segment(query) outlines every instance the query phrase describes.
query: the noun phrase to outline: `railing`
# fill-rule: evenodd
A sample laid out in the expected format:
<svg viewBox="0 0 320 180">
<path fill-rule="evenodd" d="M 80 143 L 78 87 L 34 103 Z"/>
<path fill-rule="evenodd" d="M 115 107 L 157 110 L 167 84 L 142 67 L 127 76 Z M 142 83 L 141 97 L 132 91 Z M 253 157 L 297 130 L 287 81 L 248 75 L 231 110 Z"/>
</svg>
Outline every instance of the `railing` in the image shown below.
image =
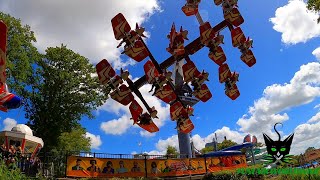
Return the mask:
<svg viewBox="0 0 320 180">
<path fill-rule="evenodd" d="M 14 162 L 10 162 L 9 154 L 3 155 L 2 156 L 0 152 L 0 160 L 3 160 L 6 165 L 10 168 L 18 168 L 23 173 L 28 176 L 33 177 L 37 177 L 35 176 L 41 175 L 47 178 L 64 177 L 66 176 L 66 169 L 67 157 L 71 155 L 82 157 L 104 158 L 113 159 L 164 159 L 183 158 L 188 156 L 180 155 L 151 155 L 141 154 L 137 155 L 129 154 L 114 154 L 106 153 L 84 152 L 76 153 L 72 152 L 66 153 L 55 154 L 51 152 L 41 152 L 34 158 L 30 160 L 31 154 L 29 153 L 23 153 L 20 158 L 14 156 Z M 39 162 L 35 163 L 36 159 Z"/>
<path fill-rule="evenodd" d="M 182 158 L 188 158 L 188 155 L 157 155 L 139 154 L 115 154 L 103 153 L 81 152 L 79 153 L 69 153 L 69 155 L 77 156 L 82 157 L 88 157 L 99 158 L 118 159 L 145 159 L 145 157 L 148 159 L 157 159 Z"/>
<path fill-rule="evenodd" d="M 20 154 L 10 153 L 5 151 L 5 152 L 0 153 L 0 161 L 1 161 L 10 169 L 20 169 L 21 172 L 26 175 L 30 177 L 35 177 L 40 175 L 49 178 L 60 177 L 65 177 L 66 161 L 67 153 L 63 153 L 57 156 L 57 155 L 52 153 L 40 152 L 37 157 L 31 158 L 32 154 L 28 153 L 24 153 Z"/>
<path fill-rule="evenodd" d="M 153 160 L 157 162 L 161 163 L 168 159 L 170 162 L 174 162 L 176 163 L 180 161 L 180 159 L 187 159 L 189 157 L 186 155 L 158 155 L 136 154 L 137 155 L 129 154 L 121 154 L 99 153 L 90 152 L 70 153 L 60 153 L 60 154 L 48 152 L 40 152 L 37 157 L 30 160 L 31 154 L 25 154 L 20 158 L 16 158 L 15 162 L 10 162 L 7 157 L 2 158 L 8 166 L 10 168 L 14 167 L 17 168 L 26 175 L 32 177 L 43 176 L 50 179 L 54 179 L 58 177 L 67 177 L 67 158 L 70 156 L 75 156 L 81 158 L 92 159 L 100 159 L 104 161 L 115 159 L 116 163 L 118 159 L 144 161 L 144 165 L 143 172 L 145 173 L 145 177 L 149 177 L 149 169 L 144 169 L 145 168 L 149 168 L 150 164 L 149 161 Z M 210 166 L 209 162 L 210 158 L 203 158 L 202 166 L 204 167 L 205 172 L 210 172 Z M 14 166 L 11 166 L 11 163 L 14 163 Z M 189 163 L 185 160 L 185 164 Z M 147 161 L 149 162 L 147 166 Z"/>
<path fill-rule="evenodd" d="M 124 177 L 143 177 L 147 178 L 154 177 L 177 177 L 195 175 L 202 175 L 208 172 L 212 172 L 224 170 L 230 170 L 247 166 L 244 155 L 240 155 L 217 157 L 209 157 L 187 158 L 187 156 L 175 155 L 155 155 L 139 154 L 135 155 L 127 154 L 117 154 L 95 153 L 73 153 L 69 154 L 66 171 L 67 177 L 88 178 L 97 177 L 101 178 Z"/>
</svg>

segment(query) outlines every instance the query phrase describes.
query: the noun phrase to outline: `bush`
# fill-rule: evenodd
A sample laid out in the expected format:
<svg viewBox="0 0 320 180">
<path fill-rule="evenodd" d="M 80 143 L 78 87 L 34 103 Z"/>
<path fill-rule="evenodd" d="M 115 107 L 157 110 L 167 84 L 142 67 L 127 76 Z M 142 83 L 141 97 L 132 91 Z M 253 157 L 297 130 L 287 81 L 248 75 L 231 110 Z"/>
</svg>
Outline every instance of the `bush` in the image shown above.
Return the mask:
<svg viewBox="0 0 320 180">
<path fill-rule="evenodd" d="M 233 171 L 222 171 L 213 173 L 209 173 L 204 176 L 203 179 L 206 180 L 253 180 L 261 180 L 265 179 L 274 180 L 306 180 L 304 179 L 313 180 L 320 180 L 320 174 L 315 172 L 320 172 L 320 168 L 316 168 L 318 169 L 310 169 L 310 171 L 313 170 L 314 172 L 313 174 L 291 174 L 271 175 L 267 175 L 267 176 L 255 173 L 253 174 L 238 174 Z"/>
<path fill-rule="evenodd" d="M 219 172 L 211 173 L 206 174 L 203 178 L 203 180 L 237 180 L 242 179 L 240 180 L 245 180 L 247 179 L 245 175 L 238 174 L 234 172 L 228 171 L 223 171 Z"/>
<path fill-rule="evenodd" d="M 20 172 L 20 169 L 8 169 L 8 168 L 2 160 L 0 162 L 0 179 L 3 180 L 27 180 L 31 179 L 29 178 Z"/>
<path fill-rule="evenodd" d="M 286 179 L 295 180 L 306 180 L 304 179 L 313 180 L 319 180 L 320 178 L 320 173 L 319 175 L 320 169 L 320 168 L 315 168 L 317 169 L 311 169 L 309 170 L 314 170 L 315 172 L 315 170 L 319 173 L 315 174 L 301 174 L 285 175 L 279 175 L 279 180 L 288 180 Z"/>
</svg>

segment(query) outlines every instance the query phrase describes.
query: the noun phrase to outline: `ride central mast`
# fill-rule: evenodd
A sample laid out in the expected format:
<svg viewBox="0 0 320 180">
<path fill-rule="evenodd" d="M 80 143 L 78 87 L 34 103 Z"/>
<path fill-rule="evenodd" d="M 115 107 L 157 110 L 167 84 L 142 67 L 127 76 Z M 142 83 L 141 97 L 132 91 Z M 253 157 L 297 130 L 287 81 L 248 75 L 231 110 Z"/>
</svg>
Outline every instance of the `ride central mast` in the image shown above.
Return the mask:
<svg viewBox="0 0 320 180">
<path fill-rule="evenodd" d="M 188 84 L 184 84 L 183 73 L 182 66 L 183 66 L 185 62 L 184 58 L 181 62 L 176 62 L 174 69 L 174 81 L 175 87 L 179 94 L 180 98 L 183 102 L 184 106 L 194 106 L 200 100 L 192 96 L 185 95 L 184 90 L 189 90 L 189 87 L 192 93 L 191 89 Z M 178 130 L 177 129 L 178 136 L 178 140 L 179 146 L 180 158 L 185 158 L 181 156 L 187 156 L 187 158 L 192 158 L 194 154 L 192 151 L 192 145 L 190 139 L 190 133 L 183 133 Z M 203 21 L 201 15 L 197 11 L 196 16 L 196 17 L 200 25 L 202 25 Z M 177 121 L 177 126 L 179 126 L 178 122 Z"/>
<path fill-rule="evenodd" d="M 190 106 L 194 106 L 200 100 L 196 98 L 188 95 L 188 90 L 192 90 L 191 89 L 187 84 L 184 84 L 183 76 L 182 67 L 184 63 L 184 60 L 177 62 L 174 67 L 174 75 L 173 73 L 174 79 L 174 84 L 180 98 L 182 102 L 185 106 L 189 105 Z M 179 146 L 180 158 L 191 158 L 193 153 L 192 152 L 190 137 L 190 133 L 183 133 L 178 130 L 177 130 Z M 178 127 L 178 123 L 177 121 L 177 125 Z M 186 156 L 188 157 L 183 157 Z"/>
</svg>

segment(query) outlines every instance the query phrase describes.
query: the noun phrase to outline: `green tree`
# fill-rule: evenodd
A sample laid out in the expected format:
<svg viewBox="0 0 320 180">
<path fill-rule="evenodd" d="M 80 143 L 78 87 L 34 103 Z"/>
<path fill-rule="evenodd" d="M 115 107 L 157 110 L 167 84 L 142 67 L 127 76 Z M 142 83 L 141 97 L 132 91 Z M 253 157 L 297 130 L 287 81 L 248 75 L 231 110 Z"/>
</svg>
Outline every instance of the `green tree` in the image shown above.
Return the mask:
<svg viewBox="0 0 320 180">
<path fill-rule="evenodd" d="M 85 137 L 86 133 L 86 130 L 79 125 L 74 127 L 71 131 L 72 132 L 63 132 L 58 138 L 58 142 L 57 146 L 49 151 L 51 152 L 51 156 L 55 158 L 52 159 L 54 170 L 54 174 L 58 177 L 64 177 L 65 173 L 66 163 L 66 157 L 70 155 L 77 155 L 81 152 L 86 152 L 90 151 L 90 139 Z"/>
<path fill-rule="evenodd" d="M 233 146 L 237 144 L 237 143 L 231 140 L 225 140 L 222 142 L 217 144 L 218 151 L 219 150 L 220 150 Z"/>
<path fill-rule="evenodd" d="M 246 153 L 248 149 L 246 148 L 242 148 L 239 150 L 243 153 L 241 154 L 246 154 Z"/>
<path fill-rule="evenodd" d="M 7 68 L 6 75 L 7 73 L 7 83 L 10 89 L 14 91 L 17 95 L 27 98 L 26 93 L 27 89 L 33 82 L 33 64 L 40 59 L 40 55 L 36 49 L 33 44 L 36 40 L 34 33 L 28 25 L 22 25 L 20 19 L 17 19 L 7 14 L 0 12 L 0 20 L 4 21 L 8 28 L 7 50 L 6 54 Z"/>
<path fill-rule="evenodd" d="M 307 8 L 312 11 L 318 12 L 319 14 L 320 10 L 320 0 L 308 0 L 307 3 Z M 319 24 L 320 22 L 320 16 L 317 21 Z"/>
<path fill-rule="evenodd" d="M 308 147 L 305 151 L 305 153 L 309 151 L 315 150 L 315 148 L 313 147 Z"/>
<path fill-rule="evenodd" d="M 300 155 L 294 155 L 291 157 L 292 159 L 290 162 L 291 165 L 295 167 L 301 165 L 299 163 Z"/>
<path fill-rule="evenodd" d="M 170 144 L 167 148 L 166 156 L 167 155 L 171 155 L 175 156 L 179 155 L 179 154 L 177 150 L 174 146 L 170 146 Z"/>
<path fill-rule="evenodd" d="M 81 153 L 79 152 L 84 151 L 86 152 L 90 151 L 90 139 L 88 138 L 86 138 L 86 130 L 80 126 L 77 126 L 70 131 L 72 132 L 63 132 L 58 138 L 58 143 L 57 148 L 59 151 L 68 152 Z"/>
<path fill-rule="evenodd" d="M 316 11 L 320 11 L 320 1 L 318 0 L 308 0 L 307 3 L 307 8 L 310 10 Z"/>
<path fill-rule="evenodd" d="M 201 148 L 201 153 L 204 154 L 210 152 L 214 151 L 213 150 L 213 146 L 210 146 L 206 147 L 202 149 Z"/>
<path fill-rule="evenodd" d="M 265 145 L 260 142 L 257 142 L 255 145 L 255 147 L 263 147 Z"/>
<path fill-rule="evenodd" d="M 47 48 L 46 53 L 41 60 L 37 63 L 36 72 L 33 77 L 34 82 L 29 93 L 29 98 L 25 107 L 26 112 L 26 116 L 29 120 L 29 124 L 34 131 L 36 136 L 42 137 L 45 143 L 46 143 L 45 148 L 52 149 L 58 145 L 59 136 L 64 132 L 70 132 L 75 127 L 79 126 L 79 121 L 83 116 L 87 116 L 91 119 L 94 117 L 92 111 L 102 104 L 108 98 L 104 93 L 100 93 L 105 89 L 99 83 L 95 70 L 92 64 L 90 64 L 88 59 L 74 52 L 63 45 L 53 48 L 54 47 Z"/>
<path fill-rule="evenodd" d="M 302 153 L 299 155 L 298 156 L 299 165 L 303 165 L 305 163 L 305 159 L 303 154 Z"/>
</svg>

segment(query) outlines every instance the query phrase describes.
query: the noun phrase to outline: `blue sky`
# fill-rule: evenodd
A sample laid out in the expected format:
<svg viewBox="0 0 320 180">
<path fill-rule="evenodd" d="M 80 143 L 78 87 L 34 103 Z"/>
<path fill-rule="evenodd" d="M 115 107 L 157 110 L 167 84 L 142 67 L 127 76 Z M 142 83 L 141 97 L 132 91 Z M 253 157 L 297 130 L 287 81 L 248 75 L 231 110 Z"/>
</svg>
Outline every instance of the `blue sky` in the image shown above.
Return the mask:
<svg viewBox="0 0 320 180">
<path fill-rule="evenodd" d="M 224 95 L 224 85 L 218 82 L 218 66 L 208 58 L 208 49 L 204 48 L 190 57 L 200 70 L 204 69 L 210 73 L 208 86 L 214 97 L 205 103 L 200 102 L 196 105 L 193 120 L 195 127 L 192 133 L 192 139 L 197 149 L 203 148 L 206 142 L 210 142 L 215 132 L 218 136 L 218 141 L 222 141 L 224 136 L 240 143 L 245 135 L 249 133 L 258 136 L 258 141 L 263 142 L 262 132 L 276 138 L 272 125 L 278 122 L 282 122 L 284 127 L 278 127 L 282 135 L 286 136 L 295 131 L 292 153 L 302 153 L 309 145 L 320 149 L 320 138 L 317 134 L 320 127 L 319 99 L 320 93 L 320 45 L 319 41 L 320 31 L 320 26 L 316 24 L 317 14 L 306 11 L 304 3 L 300 0 L 286 1 L 282 0 L 268 1 L 239 1 L 238 5 L 241 13 L 245 20 L 241 27 L 245 34 L 254 40 L 253 49 L 257 62 L 252 68 L 247 67 L 240 59 L 240 51 L 232 47 L 229 29 L 225 29 L 222 33 L 225 37 L 225 43 L 222 47 L 227 57 L 227 62 L 232 71 L 240 72 L 240 81 L 238 85 L 241 94 L 239 98 L 233 101 Z M 133 28 L 137 21 L 145 28 L 149 37 L 146 42 L 150 50 L 159 63 L 171 56 L 165 49 L 169 42 L 166 36 L 169 32 L 173 22 L 189 31 L 189 43 L 199 36 L 198 22 L 194 16 L 186 17 L 181 10 L 185 0 L 179 0 L 174 2 L 152 0 L 146 1 L 138 0 L 108 1 L 100 1 L 70 0 L 66 3 L 62 0 L 58 0 L 54 2 L 33 0 L 26 2 L 4 0 L 0 2 L 0 10 L 22 20 L 22 24 L 29 24 L 36 35 L 37 39 L 36 47 L 42 52 L 47 46 L 56 46 L 63 43 L 75 51 L 88 58 L 94 65 L 102 59 L 107 58 L 116 68 L 123 67 L 129 70 L 134 80 L 143 75 L 143 65 L 146 59 L 140 63 L 135 63 L 127 57 L 120 54 L 120 50 L 116 49 L 117 43 L 113 36 L 110 20 L 119 12 L 123 13 Z M 144 151 L 153 154 L 163 154 L 168 144 L 178 147 L 175 125 L 169 118 L 169 106 L 161 102 L 147 93 L 151 86 L 144 86 L 141 91 L 151 106 L 157 106 L 160 118 L 154 122 L 160 127 L 160 131 L 154 134 L 147 133 L 129 120 L 130 115 L 127 107 L 118 104 L 110 99 L 94 113 L 97 117 L 92 120 L 82 118 L 81 123 L 88 131 L 87 136 L 92 138 L 92 151 L 111 153 L 131 153 Z M 214 5 L 213 1 L 203 0 L 199 5 L 200 15 L 213 26 L 223 20 L 222 8 Z M 26 123 L 23 110 L 15 110 L 8 113 L 1 113 L 2 128 L 9 128 L 16 123 Z M 140 141 L 142 146 L 137 146 Z"/>
</svg>

